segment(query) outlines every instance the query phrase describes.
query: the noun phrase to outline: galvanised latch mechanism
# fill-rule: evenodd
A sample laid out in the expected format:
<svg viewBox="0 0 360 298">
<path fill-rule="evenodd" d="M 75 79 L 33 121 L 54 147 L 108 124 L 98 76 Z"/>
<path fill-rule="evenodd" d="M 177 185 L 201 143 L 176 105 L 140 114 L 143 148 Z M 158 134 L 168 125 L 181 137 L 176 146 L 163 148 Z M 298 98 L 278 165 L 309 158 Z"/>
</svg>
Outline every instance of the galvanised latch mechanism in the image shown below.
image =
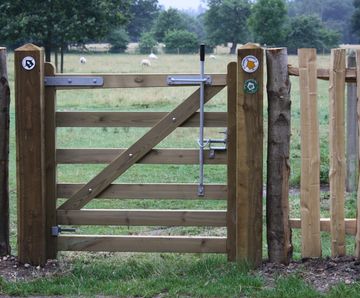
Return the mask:
<svg viewBox="0 0 360 298">
<path fill-rule="evenodd" d="M 65 232 L 76 232 L 76 229 L 74 228 L 62 228 L 62 227 L 58 225 L 56 226 L 52 226 L 51 229 L 51 235 L 56 237 L 59 236 L 60 233 Z"/>
</svg>

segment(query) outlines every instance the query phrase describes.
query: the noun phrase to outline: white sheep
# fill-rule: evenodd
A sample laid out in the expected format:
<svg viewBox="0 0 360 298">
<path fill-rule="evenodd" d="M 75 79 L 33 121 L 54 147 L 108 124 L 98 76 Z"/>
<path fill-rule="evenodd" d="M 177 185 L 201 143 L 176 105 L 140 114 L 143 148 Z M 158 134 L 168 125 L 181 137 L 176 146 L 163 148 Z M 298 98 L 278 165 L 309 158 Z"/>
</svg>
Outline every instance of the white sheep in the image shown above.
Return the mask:
<svg viewBox="0 0 360 298">
<path fill-rule="evenodd" d="M 142 59 L 140 64 L 141 64 L 142 67 L 146 66 L 149 67 L 151 66 L 151 64 L 150 60 L 146 59 Z"/>
<path fill-rule="evenodd" d="M 152 53 L 147 57 L 150 59 L 156 60 L 159 58 L 153 53 Z"/>
<path fill-rule="evenodd" d="M 85 64 L 86 62 L 86 58 L 82 56 L 81 58 L 80 56 L 80 62 L 81 64 Z"/>
<path fill-rule="evenodd" d="M 208 57 L 211 59 L 215 60 L 216 58 L 216 56 L 212 54 Z"/>
</svg>

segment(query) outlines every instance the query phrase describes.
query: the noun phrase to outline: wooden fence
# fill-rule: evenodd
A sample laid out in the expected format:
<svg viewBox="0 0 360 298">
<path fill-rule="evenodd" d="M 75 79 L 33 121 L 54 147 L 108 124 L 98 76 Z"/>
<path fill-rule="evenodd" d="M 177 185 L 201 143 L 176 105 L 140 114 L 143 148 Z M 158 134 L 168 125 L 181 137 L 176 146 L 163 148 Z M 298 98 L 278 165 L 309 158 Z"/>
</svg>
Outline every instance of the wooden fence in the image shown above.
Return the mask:
<svg viewBox="0 0 360 298">
<path fill-rule="evenodd" d="M 178 127 L 198 127 L 198 89 L 171 112 L 134 113 L 102 112 L 60 112 L 56 110 L 56 94 L 59 89 L 168 87 L 165 74 L 98 74 L 104 81 L 100 86 L 44 86 L 45 78 L 93 77 L 94 75 L 57 74 L 52 64 L 44 63 L 43 50 L 33 45 L 27 45 L 15 51 L 18 182 L 19 261 L 41 264 L 48 258 L 54 258 L 59 250 L 190 252 L 227 253 L 229 260 L 244 260 L 258 266 L 262 259 L 263 135 L 263 49 L 250 45 L 245 46 L 238 51 L 238 61 L 229 64 L 227 74 L 212 74 L 213 84 L 206 87 L 206 102 L 227 86 L 228 113 L 205 113 L 205 126 L 228 128 L 228 152 L 218 153 L 216 159 L 206 159 L 206 163 L 227 164 L 228 182 L 223 185 L 207 185 L 205 200 L 227 199 L 227 210 L 210 211 L 206 210 L 90 210 L 82 208 L 91 200 L 98 197 L 137 199 L 197 199 L 196 185 L 146 184 L 111 184 L 115 179 L 135 163 L 162 164 L 198 164 L 197 149 L 154 149 L 153 147 Z M 299 49 L 299 67 L 288 66 L 286 49 L 266 49 L 268 109 L 267 204 L 266 208 L 268 253 L 270 261 L 287 264 L 290 260 L 292 251 L 291 228 L 301 229 L 302 257 L 320 257 L 322 253 L 321 232 L 330 232 L 332 257 L 345 255 L 345 234 L 356 235 L 356 256 L 360 257 L 360 219 L 344 219 L 345 189 L 345 83 L 355 83 L 360 74 L 360 51 L 356 53 L 357 67 L 345 68 L 345 49 L 332 49 L 330 69 L 317 68 L 315 49 Z M 148 225 L 175 226 L 222 226 L 227 228 L 227 237 L 151 237 L 147 236 L 69 235 L 52 236 L 50 230 L 59 225 Z M 56 147 L 56 127 L 106 127 L 153 127 L 144 136 L 128 148 L 104 149 L 60 149 Z M 301 218 L 289 218 L 290 130 L 290 76 L 299 76 L 301 120 L 301 185 L 300 194 Z M 318 79 L 329 81 L 330 218 L 320 218 L 320 159 L 317 84 Z M 57 164 L 108 163 L 107 167 L 87 184 L 58 184 L 56 177 Z M 254 55 L 259 63 L 259 70 L 246 72 L 243 62 Z M 33 59 L 34 67 L 28 70 L 22 64 L 26 56 Z M 245 85 L 255 81 L 259 88 L 254 92 L 248 92 Z M 58 198 L 67 198 L 64 204 L 58 206 Z M 360 196 L 358 191 L 358 206 L 360 206 Z M 360 89 L 357 84 L 358 99 Z"/>
<path fill-rule="evenodd" d="M 260 64 L 256 74 L 247 74 L 234 62 L 229 64 L 227 74 L 211 74 L 213 84 L 205 87 L 205 103 L 227 86 L 228 112 L 205 112 L 205 127 L 227 127 L 227 150 L 216 154 L 214 159 L 205 158 L 205 162 L 211 164 L 227 164 L 228 184 L 205 184 L 205 197 L 198 198 L 196 184 L 111 184 L 115 179 L 136 163 L 159 164 L 198 164 L 198 149 L 153 149 L 158 143 L 179 127 L 199 127 L 199 88 L 171 112 L 61 112 L 56 110 L 56 92 L 61 89 L 170 87 L 167 82 L 168 74 L 89 74 L 77 75 L 56 73 L 52 65 L 44 62 L 44 54 L 41 48 L 29 44 L 15 50 L 17 148 L 18 174 L 18 249 L 20 262 L 42 264 L 49 258 L 55 258 L 58 251 L 78 250 L 101 251 L 186 252 L 227 253 L 229 260 L 245 260 L 258 266 L 262 259 L 262 164 L 263 126 L 262 114 L 263 100 L 263 49 L 256 47 L 245 47 L 239 51 L 239 62 L 247 55 L 257 56 Z M 57 127 L 152 127 L 146 134 L 128 148 L 104 149 L 60 149 L 56 147 L 56 131 Z M 192 226 L 221 226 L 227 228 L 227 237 L 153 236 L 68 235 L 62 234 L 55 236 L 50 233 L 59 225 Z M 103 198 L 134 199 L 227 200 L 227 210 L 92 210 L 83 208 L 90 200 Z M 109 164 L 86 184 L 58 184 L 56 176 L 57 164 L 75 164 L 95 163 L 105 163 Z M 247 79 L 256 79 L 259 85 L 258 92 L 252 94 L 244 93 L 243 84 Z M 71 83 L 78 78 L 96 80 L 94 76 L 100 77 L 103 83 L 96 86 L 82 86 Z M 48 84 L 53 78 L 69 82 L 59 86 Z M 59 206 L 59 198 L 67 200 Z"/>
<path fill-rule="evenodd" d="M 359 218 L 346 219 L 344 215 L 345 209 L 345 192 L 346 170 L 345 145 L 346 141 L 345 126 L 345 83 L 355 83 L 360 74 L 360 52 L 356 51 L 356 67 L 346 67 L 346 54 L 345 49 L 335 49 L 331 50 L 330 69 L 317 68 L 317 58 L 315 49 L 300 49 L 298 53 L 299 57 L 299 67 L 289 67 L 289 75 L 299 76 L 301 109 L 301 189 L 300 193 L 301 219 L 290 219 L 291 228 L 301 228 L 302 242 L 302 257 L 318 257 L 322 256 L 321 232 L 331 232 L 331 255 L 334 257 L 346 255 L 346 247 L 345 234 L 356 236 L 356 256 L 360 257 L 360 230 L 357 225 Z M 317 83 L 318 79 L 329 81 L 329 144 L 330 166 L 329 176 L 330 194 L 330 218 L 320 218 L 320 163 L 319 130 L 317 95 Z M 359 84 L 357 84 L 357 98 L 360 94 Z M 356 110 L 360 113 L 360 105 L 358 101 Z M 358 206 L 360 206 L 360 194 L 358 190 Z M 355 162 L 358 168 L 358 157 Z"/>
</svg>

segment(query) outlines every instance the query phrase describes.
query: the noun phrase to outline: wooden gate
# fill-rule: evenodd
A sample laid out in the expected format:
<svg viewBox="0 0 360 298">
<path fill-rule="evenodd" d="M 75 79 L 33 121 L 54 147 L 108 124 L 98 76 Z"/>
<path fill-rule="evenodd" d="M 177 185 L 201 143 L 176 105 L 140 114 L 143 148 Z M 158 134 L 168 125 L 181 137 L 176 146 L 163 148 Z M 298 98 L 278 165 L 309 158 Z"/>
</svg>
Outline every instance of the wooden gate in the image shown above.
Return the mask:
<svg viewBox="0 0 360 298">
<path fill-rule="evenodd" d="M 250 54 L 258 56 L 260 68 L 256 74 L 245 73 L 235 62 L 229 63 L 227 74 L 212 74 L 212 85 L 205 88 L 205 103 L 227 86 L 228 112 L 205 112 L 205 127 L 227 127 L 227 152 L 218 152 L 213 159 L 205 158 L 205 164 L 227 164 L 227 184 L 205 184 L 205 195 L 201 200 L 227 200 L 227 210 L 97 210 L 84 208 L 92 199 L 110 198 L 123 199 L 169 199 L 190 200 L 197 199 L 197 184 L 112 184 L 115 180 L 136 163 L 155 164 L 198 164 L 198 149 L 153 149 L 161 141 L 179 127 L 199 127 L 199 89 L 193 93 L 170 112 L 60 112 L 56 110 L 56 93 L 58 89 L 168 87 L 166 74 L 103 74 L 69 75 L 57 74 L 52 64 L 44 63 L 43 50 L 33 45 L 25 45 L 15 51 L 16 87 L 17 150 L 18 187 L 18 230 L 19 258 L 21 262 L 42 264 L 49 258 L 55 258 L 58 251 L 100 251 L 210 253 L 227 253 L 229 260 L 245 260 L 255 264 L 261 263 L 262 202 L 262 50 L 258 48 L 246 48 L 239 51 L 239 60 Z M 57 149 L 56 144 L 56 127 L 151 127 L 147 133 L 126 149 Z M 59 226 L 66 225 L 180 226 L 221 226 L 227 228 L 227 237 L 155 236 L 114 236 L 59 234 Z M 108 165 L 86 184 L 58 184 L 56 177 L 57 164 L 77 164 L 90 163 L 108 163 Z M 258 79 L 259 91 L 255 94 L 244 93 L 243 85 L 247 79 Z M 68 199 L 59 205 L 59 198 Z M 54 78 L 62 82 L 58 87 Z"/>
</svg>

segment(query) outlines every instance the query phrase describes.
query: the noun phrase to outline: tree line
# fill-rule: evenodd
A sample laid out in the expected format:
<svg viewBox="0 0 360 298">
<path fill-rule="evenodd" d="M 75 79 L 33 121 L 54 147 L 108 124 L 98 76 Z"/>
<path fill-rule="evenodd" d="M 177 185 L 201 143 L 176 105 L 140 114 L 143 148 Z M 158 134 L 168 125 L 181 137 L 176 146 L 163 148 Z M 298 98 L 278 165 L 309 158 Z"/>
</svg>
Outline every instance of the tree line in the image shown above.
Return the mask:
<svg viewBox="0 0 360 298">
<path fill-rule="evenodd" d="M 71 45 L 83 45 L 89 42 L 110 42 L 112 46 L 111 51 L 123 52 L 129 42 L 138 42 L 140 53 L 148 53 L 156 50 L 157 43 L 164 43 L 166 53 L 189 53 L 196 52 L 200 42 L 204 42 L 211 47 L 230 42 L 232 46 L 230 52 L 234 53 L 238 43 L 253 41 L 270 46 L 287 46 L 290 52 L 295 52 L 298 47 L 314 47 L 320 50 L 327 50 L 341 43 L 356 43 L 360 35 L 360 0 L 204 0 L 208 8 L 196 16 L 171 8 L 165 10 L 159 4 L 157 0 L 48 0 L 39 1 L 3 0 L 0 5 L 0 39 L 6 45 L 12 48 L 29 41 L 45 47 L 46 60 L 50 61 L 52 52 L 63 52 Z"/>
</svg>

